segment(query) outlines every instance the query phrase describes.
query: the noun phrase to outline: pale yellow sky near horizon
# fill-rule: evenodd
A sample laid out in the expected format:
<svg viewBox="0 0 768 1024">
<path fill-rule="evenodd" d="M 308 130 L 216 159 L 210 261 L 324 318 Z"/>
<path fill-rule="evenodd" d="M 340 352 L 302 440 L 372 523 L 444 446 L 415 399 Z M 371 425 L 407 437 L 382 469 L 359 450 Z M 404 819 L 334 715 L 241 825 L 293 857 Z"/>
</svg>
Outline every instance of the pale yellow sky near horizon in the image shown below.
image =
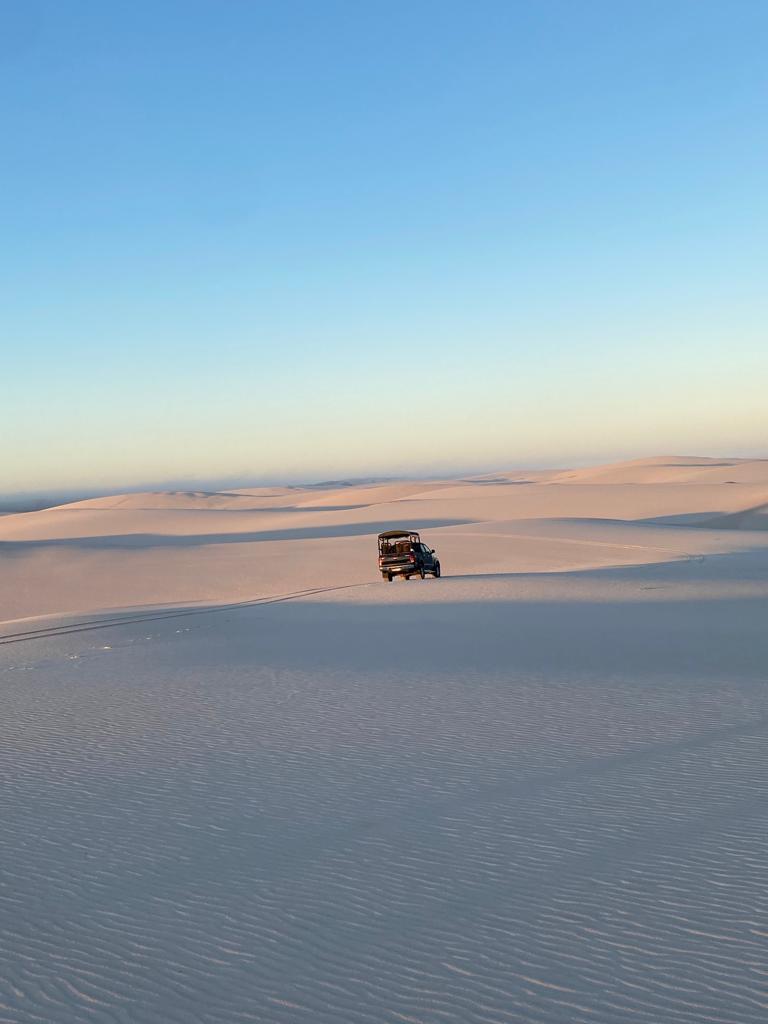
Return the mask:
<svg viewBox="0 0 768 1024">
<path fill-rule="evenodd" d="M 768 456 L 768 418 L 759 366 L 745 373 L 736 360 L 719 368 L 706 361 L 649 381 L 646 367 L 633 376 L 629 368 L 615 366 L 598 375 L 576 361 L 571 372 L 554 375 L 547 390 L 545 364 L 533 374 L 510 381 L 508 366 L 501 378 L 475 366 L 465 374 L 433 372 L 441 387 L 410 398 L 370 380 L 356 394 L 353 381 L 342 378 L 335 392 L 332 378 L 318 378 L 316 388 L 301 396 L 278 387 L 260 390 L 247 381 L 231 379 L 207 393 L 201 380 L 169 388 L 166 381 L 150 381 L 141 401 L 111 385 L 86 401 L 77 402 L 65 390 L 43 410 L 30 408 L 18 431 L 7 434 L 2 460 L 2 489 L 5 494 L 51 490 L 124 487 L 168 481 L 267 480 L 292 482 L 351 476 L 408 475 L 531 467 L 571 466 L 670 453 L 709 456 Z"/>
</svg>

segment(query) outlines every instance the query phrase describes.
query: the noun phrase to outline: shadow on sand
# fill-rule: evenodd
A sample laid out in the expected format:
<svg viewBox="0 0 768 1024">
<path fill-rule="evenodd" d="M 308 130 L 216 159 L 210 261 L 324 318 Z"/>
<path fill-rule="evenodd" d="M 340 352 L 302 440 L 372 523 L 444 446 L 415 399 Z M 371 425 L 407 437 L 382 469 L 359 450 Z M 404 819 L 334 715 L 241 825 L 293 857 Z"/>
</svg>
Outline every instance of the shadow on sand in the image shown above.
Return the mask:
<svg viewBox="0 0 768 1024">
<path fill-rule="evenodd" d="M 622 675 L 658 671 L 700 678 L 748 671 L 764 677 L 768 656 L 768 546 L 654 564 L 558 572 L 478 574 L 388 584 L 377 582 L 338 585 L 285 594 L 259 596 L 228 604 L 167 605 L 57 618 L 49 624 L 41 620 L 6 627 L 2 639 L 17 635 L 31 639 L 58 631 L 128 626 L 135 622 L 196 616 L 225 616 L 227 624 L 214 635 L 226 637 L 227 659 L 317 669 L 331 665 L 352 671 L 373 671 L 396 667 L 430 675 L 436 659 L 452 673 L 518 671 L 570 676 L 597 671 Z M 509 583 L 508 597 L 488 596 L 487 583 Z M 253 617 L 269 616 L 269 628 L 261 630 Z M 751 585 L 751 592 L 742 595 L 732 589 L 739 584 Z M 222 657 L 212 636 L 211 657 Z M 294 643 L 299 630 L 303 641 Z"/>
<path fill-rule="evenodd" d="M 388 520 L 376 523 L 354 523 L 258 531 L 194 534 L 184 535 L 172 534 L 142 533 L 63 538 L 52 538 L 24 541 L 0 541 L 0 555 L 13 555 L 28 554 L 36 550 L 55 548 L 69 548 L 79 550 L 107 550 L 111 549 L 142 550 L 157 548 L 197 547 L 211 545 L 349 537 L 375 536 L 381 531 L 399 528 L 413 529 L 413 524 L 395 522 Z M 417 528 L 422 531 L 442 527 L 472 524 L 474 519 L 440 519 L 420 520 Z"/>
</svg>

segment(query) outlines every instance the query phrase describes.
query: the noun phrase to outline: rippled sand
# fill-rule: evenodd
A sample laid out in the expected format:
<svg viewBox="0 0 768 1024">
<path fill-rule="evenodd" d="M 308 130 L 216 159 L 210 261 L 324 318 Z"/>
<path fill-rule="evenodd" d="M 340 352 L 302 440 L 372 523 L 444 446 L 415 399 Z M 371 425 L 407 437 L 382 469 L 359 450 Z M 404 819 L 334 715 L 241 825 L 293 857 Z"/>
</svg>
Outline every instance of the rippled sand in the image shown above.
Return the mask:
<svg viewBox="0 0 768 1024">
<path fill-rule="evenodd" d="M 248 512 L 186 508 L 196 525 L 181 533 L 185 498 L 153 511 L 155 531 L 127 527 L 73 534 L 52 512 L 5 518 L 0 597 L 19 602 L 0 629 L 2 820 L 0 835 L 0 1021 L 18 1024 L 217 1022 L 599 1022 L 761 1022 L 768 1015 L 768 630 L 768 533 L 708 522 L 760 504 L 760 465 L 745 482 L 630 481 L 439 484 L 366 503 L 313 496 L 315 511 Z M 446 522 L 423 530 L 443 557 L 446 578 L 388 585 L 376 580 L 371 529 L 403 518 Z M 283 531 L 279 538 L 176 545 L 174 538 L 201 535 L 200 516 L 214 517 L 208 536 L 221 536 L 226 514 L 275 517 L 251 533 Z M 112 567 L 115 601 L 95 601 L 106 581 L 88 581 L 54 585 L 56 568 L 92 564 Z M 223 550 L 243 549 L 242 579 L 223 585 L 236 560 L 229 554 L 206 595 L 188 585 Z M 21 598 L 10 593 L 11 564 L 31 581 Z M 47 593 L 35 581 L 41 558 L 55 575 Z M 182 553 L 189 576 L 168 578 Z M 148 590 L 131 610 L 122 595 Z M 143 575 L 155 556 L 155 582 Z"/>
</svg>

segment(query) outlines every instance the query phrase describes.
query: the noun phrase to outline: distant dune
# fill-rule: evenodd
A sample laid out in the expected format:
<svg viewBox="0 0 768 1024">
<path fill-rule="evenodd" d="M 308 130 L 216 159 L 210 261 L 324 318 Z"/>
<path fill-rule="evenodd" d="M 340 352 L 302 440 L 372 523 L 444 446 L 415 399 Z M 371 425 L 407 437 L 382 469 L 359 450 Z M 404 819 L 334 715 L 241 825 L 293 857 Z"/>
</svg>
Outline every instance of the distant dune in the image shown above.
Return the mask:
<svg viewBox="0 0 768 1024">
<path fill-rule="evenodd" d="M 133 492 L 87 499 L 69 503 L 58 507 L 70 511 L 87 509 L 100 510 L 170 510 L 193 509 L 244 509 L 267 507 L 273 502 L 277 503 L 286 496 L 295 493 L 291 488 L 270 487 L 251 490 L 208 491 L 197 490 L 148 492 Z"/>
<path fill-rule="evenodd" d="M 681 551 L 721 543 L 702 536 L 703 531 L 764 531 L 768 498 L 768 461 L 665 456 L 591 468 L 539 471 L 505 471 L 460 479 L 333 483 L 328 485 L 132 493 L 93 498 L 31 513 L 4 516 L 0 522 L 0 621 L 38 615 L 197 602 L 219 603 L 325 585 L 331 580 L 354 584 L 376 579 L 375 533 L 393 526 L 419 528 L 446 553 L 442 563 L 450 573 L 569 571 L 682 557 Z M 698 526 L 696 540 L 680 535 L 679 528 Z M 671 537 L 659 537 L 661 526 L 678 528 Z"/>
<path fill-rule="evenodd" d="M 768 459 L 722 459 L 680 456 L 661 456 L 575 470 L 569 470 L 553 477 L 551 481 L 556 483 L 603 484 L 677 484 L 700 483 L 705 484 L 728 483 L 763 484 L 768 487 Z"/>
</svg>

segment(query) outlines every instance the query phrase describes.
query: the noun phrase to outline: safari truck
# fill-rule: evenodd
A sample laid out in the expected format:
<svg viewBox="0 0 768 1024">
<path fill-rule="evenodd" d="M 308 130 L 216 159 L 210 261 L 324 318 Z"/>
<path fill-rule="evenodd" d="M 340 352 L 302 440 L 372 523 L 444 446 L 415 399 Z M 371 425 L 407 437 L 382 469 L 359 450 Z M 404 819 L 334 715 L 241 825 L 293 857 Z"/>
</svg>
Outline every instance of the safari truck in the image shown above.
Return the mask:
<svg viewBox="0 0 768 1024">
<path fill-rule="evenodd" d="M 391 530 L 378 535 L 379 569 L 384 580 L 391 582 L 396 575 L 408 580 L 414 575 L 419 575 L 423 580 L 428 573 L 437 578 L 441 575 L 440 563 L 436 556 L 436 552 L 421 541 L 419 533 L 415 531 Z"/>
</svg>

